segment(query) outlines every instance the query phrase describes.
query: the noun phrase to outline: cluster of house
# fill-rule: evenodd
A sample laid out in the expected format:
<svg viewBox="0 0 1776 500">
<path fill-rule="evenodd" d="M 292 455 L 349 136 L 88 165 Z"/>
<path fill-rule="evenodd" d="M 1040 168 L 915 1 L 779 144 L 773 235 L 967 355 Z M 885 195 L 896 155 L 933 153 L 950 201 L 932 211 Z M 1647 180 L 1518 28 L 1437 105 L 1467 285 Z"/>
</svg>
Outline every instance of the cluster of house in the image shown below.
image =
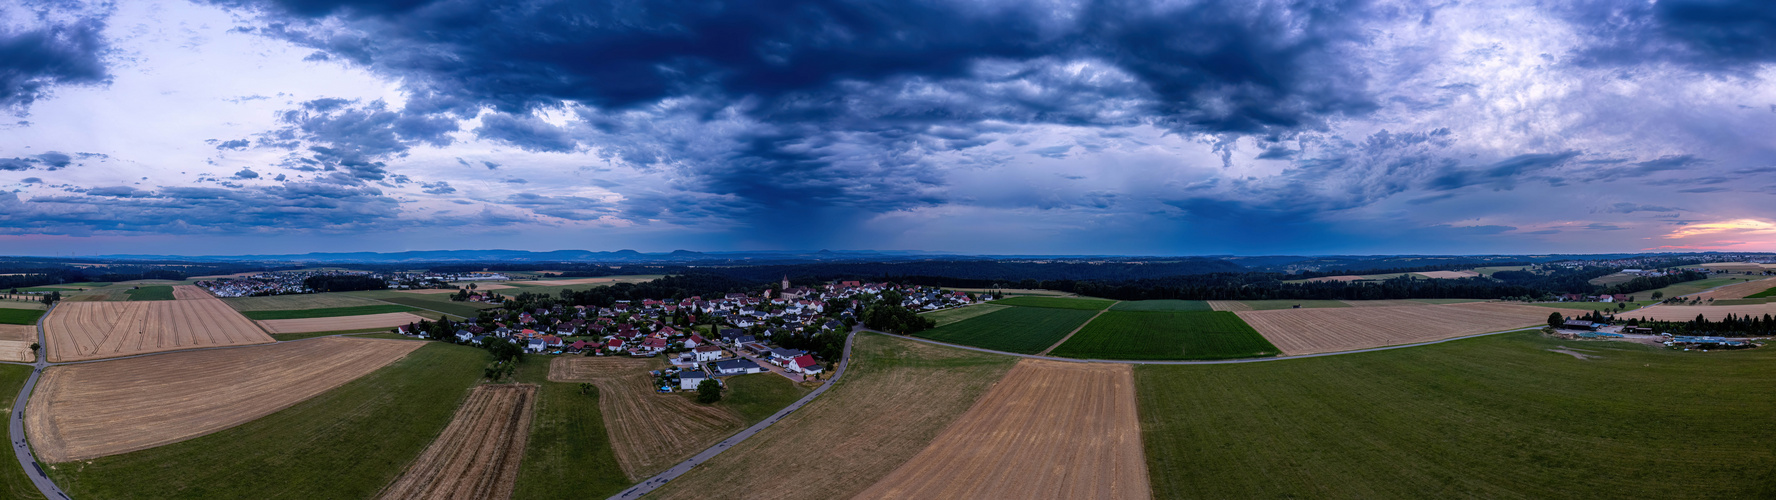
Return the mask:
<svg viewBox="0 0 1776 500">
<path fill-rule="evenodd" d="M 325 276 L 370 275 L 366 272 L 338 271 L 284 271 L 260 273 L 248 276 L 197 281 L 195 285 L 203 288 L 219 297 L 239 297 L 314 293 L 304 283 L 309 277 Z"/>
<path fill-rule="evenodd" d="M 1558 295 L 1557 298 L 1560 302 L 1601 302 L 1605 303 L 1630 302 L 1630 296 L 1623 294 L 1607 294 L 1591 295 L 1567 293 Z"/>
</svg>

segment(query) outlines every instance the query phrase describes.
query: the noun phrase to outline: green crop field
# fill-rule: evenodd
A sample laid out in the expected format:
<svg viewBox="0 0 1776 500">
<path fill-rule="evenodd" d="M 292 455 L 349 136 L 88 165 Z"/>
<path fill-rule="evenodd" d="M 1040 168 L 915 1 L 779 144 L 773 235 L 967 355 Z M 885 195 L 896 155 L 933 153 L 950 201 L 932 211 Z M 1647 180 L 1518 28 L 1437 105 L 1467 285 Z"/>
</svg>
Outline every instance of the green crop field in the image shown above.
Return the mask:
<svg viewBox="0 0 1776 500">
<path fill-rule="evenodd" d="M 441 295 L 431 296 L 441 298 L 436 300 L 424 295 L 403 294 L 404 296 L 385 297 L 375 299 L 380 301 L 436 311 L 464 318 L 473 318 L 478 316 L 480 310 L 495 307 L 489 305 L 467 302 L 453 302 Z"/>
<path fill-rule="evenodd" d="M 1098 316 L 1077 333 L 1050 353 L 1056 356 L 1087 359 L 1166 360 L 1200 359 L 1227 359 L 1276 356 L 1279 350 L 1232 312 L 1201 311 L 1189 312 L 1128 312 L 1111 310 Z"/>
<path fill-rule="evenodd" d="M 46 311 L 41 309 L 0 308 L 0 324 L 31 325 L 36 324 L 38 320 Z"/>
<path fill-rule="evenodd" d="M 1749 299 L 1764 298 L 1776 297 L 1776 287 L 1775 287 L 1744 297 Z"/>
<path fill-rule="evenodd" d="M 515 377 L 520 382 L 539 385 L 528 441 L 516 482 L 513 499 L 560 499 L 605 498 L 631 485 L 617 461 L 604 424 L 596 388 L 582 395 L 579 384 L 547 381 L 551 356 L 530 356 L 520 366 Z"/>
<path fill-rule="evenodd" d="M 920 313 L 924 317 L 934 320 L 938 326 L 943 326 L 1011 307 L 987 303 L 935 311 Z"/>
<path fill-rule="evenodd" d="M 1679 283 L 1655 290 L 1637 292 L 1632 295 L 1637 299 L 1650 299 L 1655 291 L 1662 293 L 1661 299 L 1666 299 L 1696 293 L 1711 288 L 1743 282 L 1763 277 L 1740 276 L 1736 277 L 1709 278 Z"/>
<path fill-rule="evenodd" d="M 1031 307 L 1013 307 L 922 332 L 915 335 L 938 341 L 1017 353 L 1033 354 L 1048 348 L 1095 315 L 1096 311 L 1086 310 Z"/>
<path fill-rule="evenodd" d="M 1338 300 L 1242 300 L 1241 302 L 1257 310 L 1293 309 L 1297 304 L 1302 308 L 1328 308 L 1351 307 L 1348 303 Z"/>
<path fill-rule="evenodd" d="M 155 285 L 153 286 L 143 286 L 127 290 L 128 300 L 135 301 L 162 300 L 175 300 L 172 287 L 163 285 Z"/>
<path fill-rule="evenodd" d="M 1144 300 L 1142 301 L 1126 301 L 1120 302 L 1111 307 L 1109 311 L 1136 311 L 1169 312 L 1210 311 L 1214 310 L 1205 301 L 1185 300 Z"/>
<path fill-rule="evenodd" d="M 17 460 L 6 460 L 4 465 L 0 465 L 0 497 L 19 499 L 40 499 L 45 498 L 31 481 Z M 33 371 L 33 367 L 11 364 L 0 364 L 0 406 L 10 411 L 20 390 Z M 11 436 L 15 441 L 24 439 L 24 436 Z"/>
<path fill-rule="evenodd" d="M 295 310 L 349 307 L 384 304 L 375 300 L 342 293 L 314 293 L 312 294 L 296 294 L 254 297 L 233 297 L 221 299 L 238 311 L 244 312 L 251 311 Z"/>
<path fill-rule="evenodd" d="M 1534 303 L 1533 306 L 1590 311 L 1600 311 L 1604 312 L 1634 310 L 1644 306 L 1656 303 L 1655 301 L 1636 301 L 1638 302 L 1614 303 L 1592 302 L 1558 302 Z M 1625 308 L 1619 304 L 1628 304 Z"/>
<path fill-rule="evenodd" d="M 1763 423 L 1776 412 L 1776 349 L 1702 353 L 1677 351 L 1622 342 L 1580 342 L 1550 339 L 1529 331 L 1388 351 L 1232 365 L 1155 365 L 1135 367 L 1142 433 L 1155 498 L 1770 498 L 1776 495 L 1776 427 Z"/>
<path fill-rule="evenodd" d="M 1058 297 L 1021 296 L 992 301 L 991 304 L 1014 306 L 1086 310 L 1097 311 L 1102 310 L 1112 305 L 1115 301 L 1099 299 L 1067 298 Z"/>
<path fill-rule="evenodd" d="M 1774 299 L 1767 297 L 1763 298 L 1729 299 L 1716 300 L 1708 304 L 1712 305 L 1724 306 L 1729 305 L 1758 305 L 1770 303 Z"/>
<path fill-rule="evenodd" d="M 295 310 L 244 311 L 240 313 L 252 320 L 271 320 L 355 316 L 365 315 L 417 311 L 414 308 L 402 305 L 390 304 L 381 304 L 347 307 Z"/>
<path fill-rule="evenodd" d="M 74 498 L 254 498 L 259 499 L 370 498 L 393 480 L 440 434 L 471 387 L 477 382 L 489 357 L 482 349 L 431 342 L 403 358 L 364 377 L 263 418 L 206 436 L 145 450 L 89 460 L 44 466 L 51 477 Z"/>
<path fill-rule="evenodd" d="M 769 372 L 734 376 L 724 380 L 727 386 L 723 394 L 723 399 L 717 404 L 734 410 L 744 418 L 747 426 L 760 422 L 802 397 L 812 390 L 797 384 L 782 376 Z M 680 393 L 686 397 L 695 398 L 695 391 Z"/>
<path fill-rule="evenodd" d="M 41 310 L 45 308 L 38 297 L 20 295 L 10 297 L 19 297 L 15 299 L 12 298 L 0 299 L 0 308 L 21 309 L 32 309 Z"/>
<path fill-rule="evenodd" d="M 274 340 L 283 341 L 297 340 L 316 337 L 347 334 L 362 334 L 389 333 L 400 339 L 411 340 L 415 338 L 391 333 L 392 328 L 366 328 L 364 329 L 358 329 L 318 332 L 309 332 L 282 334 L 270 334 Z"/>
</svg>

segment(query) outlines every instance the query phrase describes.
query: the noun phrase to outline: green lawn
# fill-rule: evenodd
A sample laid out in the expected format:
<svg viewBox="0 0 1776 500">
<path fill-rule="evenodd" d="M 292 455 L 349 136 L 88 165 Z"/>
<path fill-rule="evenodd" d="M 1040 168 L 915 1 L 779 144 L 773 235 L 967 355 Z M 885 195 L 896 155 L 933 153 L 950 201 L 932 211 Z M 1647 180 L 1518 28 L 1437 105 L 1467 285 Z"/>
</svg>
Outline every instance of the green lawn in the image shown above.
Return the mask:
<svg viewBox="0 0 1776 500">
<path fill-rule="evenodd" d="M 30 309 L 0 308 L 0 324 L 31 325 L 37 324 L 38 319 L 47 311 L 42 309 Z"/>
<path fill-rule="evenodd" d="M 1661 300 L 1699 292 L 1711 288 L 1764 278 L 1760 276 L 1739 276 L 1734 277 L 1709 278 L 1679 283 L 1658 289 L 1638 292 L 1630 295 L 1637 299 L 1650 299 L 1655 291 L 1662 293 Z"/>
<path fill-rule="evenodd" d="M 1548 339 L 1532 330 L 1380 352 L 1233 365 L 1155 365 L 1135 367 L 1142 431 L 1155 498 L 1772 498 L 1776 490 L 1776 427 L 1765 423 L 1776 411 L 1776 349 L 1702 353 L 1677 351 L 1619 342 L 1579 342 Z M 1549 350 L 1564 348 L 1596 357 L 1588 360 Z"/>
<path fill-rule="evenodd" d="M 1225 359 L 1276 356 L 1279 350 L 1232 312 L 1201 311 L 1191 312 L 1128 312 L 1112 310 L 1099 315 L 1076 334 L 1051 352 L 1055 356 L 1089 359 L 1164 360 L 1177 359 Z"/>
<path fill-rule="evenodd" d="M 1097 299 L 1026 296 L 1001 299 L 991 302 L 992 304 L 1014 306 L 1050 308 L 1085 310 L 1097 311 L 1102 310 L 1112 305 L 1116 301 Z"/>
<path fill-rule="evenodd" d="M 1031 307 L 1013 307 L 918 333 L 917 336 L 950 343 L 1018 353 L 1033 354 L 1048 348 L 1096 314 L 1090 310 Z"/>
<path fill-rule="evenodd" d="M 987 303 L 921 313 L 922 316 L 936 321 L 936 326 L 943 326 L 1011 307 Z"/>
<path fill-rule="evenodd" d="M 1590 311 L 1600 311 L 1604 312 L 1633 310 L 1648 305 L 1656 303 L 1655 301 L 1640 301 L 1636 302 L 1628 302 L 1626 308 L 1619 307 L 1619 303 L 1587 302 L 1560 302 L 1534 303 L 1533 306 Z"/>
<path fill-rule="evenodd" d="M 529 356 L 515 375 L 519 382 L 538 384 L 539 390 L 524 457 L 521 463 L 513 499 L 558 499 L 605 498 L 631 485 L 616 459 L 603 422 L 596 387 L 587 394 L 581 394 L 579 384 L 551 382 L 546 379 L 551 356 Z"/>
<path fill-rule="evenodd" d="M 19 499 L 40 499 L 45 498 L 31 481 L 17 460 L 4 460 L 5 464 L 0 466 L 0 497 Z M 24 383 L 33 371 L 32 367 L 22 365 L 0 364 L 0 406 L 10 411 L 15 400 Z M 12 436 L 13 440 L 24 439 L 24 436 Z"/>
<path fill-rule="evenodd" d="M 1772 287 L 1772 288 L 1750 295 L 1744 298 L 1754 299 L 1757 298 L 1765 298 L 1776 297 L 1776 287 Z"/>
<path fill-rule="evenodd" d="M 1328 308 L 1351 307 L 1348 303 L 1338 300 L 1242 300 L 1241 302 L 1257 310 L 1293 309 L 1297 304 L 1302 308 Z"/>
<path fill-rule="evenodd" d="M 263 418 L 207 436 L 137 452 L 55 465 L 49 475 L 74 498 L 370 498 L 395 478 L 444 428 L 469 390 L 478 380 L 489 357 L 484 350 L 431 342 L 398 361 L 350 383 Z"/>
<path fill-rule="evenodd" d="M 1109 311 L 1135 311 L 1168 312 L 1213 311 L 1206 301 L 1184 300 L 1144 300 L 1142 301 L 1126 301 L 1120 302 L 1111 307 Z"/>
<path fill-rule="evenodd" d="M 767 418 L 807 394 L 811 389 L 799 385 L 782 376 L 769 372 L 764 373 L 741 375 L 725 379 L 728 388 L 723 394 L 723 399 L 718 404 L 734 410 L 744 418 L 748 427 Z M 695 397 L 692 391 L 687 397 Z"/>
<path fill-rule="evenodd" d="M 153 285 L 151 286 L 141 286 L 127 291 L 128 300 L 133 301 L 164 300 L 175 300 L 172 287 L 163 285 Z"/>
<path fill-rule="evenodd" d="M 240 313 L 252 320 L 272 320 L 353 316 L 416 311 L 413 307 L 391 304 L 346 307 L 296 310 L 276 310 L 244 311 Z"/>
</svg>

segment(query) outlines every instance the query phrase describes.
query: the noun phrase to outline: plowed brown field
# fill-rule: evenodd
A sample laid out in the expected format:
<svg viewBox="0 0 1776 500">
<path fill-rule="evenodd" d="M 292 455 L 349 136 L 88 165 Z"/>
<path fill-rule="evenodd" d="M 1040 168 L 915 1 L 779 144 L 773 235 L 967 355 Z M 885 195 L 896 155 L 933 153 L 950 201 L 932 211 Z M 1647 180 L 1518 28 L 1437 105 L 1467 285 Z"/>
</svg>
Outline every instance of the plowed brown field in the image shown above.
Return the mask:
<svg viewBox="0 0 1776 500">
<path fill-rule="evenodd" d="M 1137 413 L 1134 384 L 1130 365 L 1021 360 L 996 386 L 924 450 L 856 498 L 1149 498 L 1151 494 Z"/>
<path fill-rule="evenodd" d="M 49 360 L 53 362 L 85 360 L 191 348 L 268 343 L 273 341 L 265 332 L 220 300 L 210 298 L 193 300 L 89 302 L 62 302 L 44 320 Z"/>
<path fill-rule="evenodd" d="M 34 450 L 45 462 L 62 462 L 141 450 L 206 435 L 268 415 L 360 377 L 402 357 L 424 343 L 410 341 L 328 337 L 312 340 L 240 348 L 176 353 L 96 363 L 48 367 L 29 401 L 26 426 Z"/>
<path fill-rule="evenodd" d="M 1252 307 L 1239 301 L 1219 300 L 1206 301 L 1214 311 L 1249 311 L 1254 309 Z"/>
<path fill-rule="evenodd" d="M 376 328 L 391 328 L 421 321 L 427 319 L 410 313 L 401 312 L 351 316 L 271 320 L 256 321 L 265 331 L 275 334 L 321 332 Z"/>
<path fill-rule="evenodd" d="M 1634 311 L 1619 313 L 1618 317 L 1625 319 L 1645 319 L 1663 321 L 1690 321 L 1701 315 L 1710 320 L 1717 321 L 1724 319 L 1729 313 L 1738 316 L 1756 315 L 1760 317 L 1767 314 L 1776 314 L 1776 303 L 1762 304 L 1722 306 L 1693 306 L 1657 305 Z"/>
<path fill-rule="evenodd" d="M 599 404 L 618 462 L 631 480 L 640 480 L 684 460 L 744 427 L 743 417 L 725 407 L 699 405 L 680 395 L 655 393 L 648 371 L 661 366 L 657 359 L 570 356 L 556 358 L 550 365 L 549 380 L 560 382 L 591 382 L 599 389 Z"/>
<path fill-rule="evenodd" d="M 1704 301 L 1711 299 L 1720 300 L 1741 299 L 1753 294 L 1758 293 L 1776 286 L 1776 277 L 1724 286 L 1713 290 L 1702 292 L 1693 297 Z"/>
<path fill-rule="evenodd" d="M 1352 350 L 1429 341 L 1545 324 L 1550 312 L 1576 314 L 1572 311 L 1504 303 L 1463 303 L 1459 304 L 1346 308 L 1315 308 L 1242 311 L 1236 313 L 1287 355 L 1295 355 Z"/>
<path fill-rule="evenodd" d="M 175 300 L 194 300 L 215 299 L 218 298 L 203 289 L 194 285 L 177 285 L 172 287 Z"/>
<path fill-rule="evenodd" d="M 442 433 L 399 478 L 382 492 L 381 499 L 505 499 L 511 497 L 527 441 L 537 386 L 526 384 L 510 385 L 483 385 L 476 387 Z"/>
</svg>

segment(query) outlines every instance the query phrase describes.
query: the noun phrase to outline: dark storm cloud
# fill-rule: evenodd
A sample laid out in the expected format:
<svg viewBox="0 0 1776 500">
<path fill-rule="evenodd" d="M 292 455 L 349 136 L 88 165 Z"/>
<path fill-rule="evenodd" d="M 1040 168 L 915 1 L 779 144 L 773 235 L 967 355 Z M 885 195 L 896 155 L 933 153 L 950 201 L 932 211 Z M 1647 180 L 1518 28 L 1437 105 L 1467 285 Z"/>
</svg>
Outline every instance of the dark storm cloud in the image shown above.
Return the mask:
<svg viewBox="0 0 1776 500">
<path fill-rule="evenodd" d="M 247 139 L 238 139 L 234 140 L 216 142 L 216 149 L 221 150 L 244 150 L 250 146 L 250 141 Z"/>
<path fill-rule="evenodd" d="M 1578 156 L 1580 152 L 1569 151 L 1558 153 L 1518 155 L 1483 167 L 1475 168 L 1447 166 L 1435 177 L 1430 180 L 1426 187 L 1431 190 L 1446 191 L 1478 185 L 1482 185 L 1497 190 L 1508 190 L 1514 188 L 1517 182 L 1528 176 L 1540 173 L 1562 164 Z"/>
<path fill-rule="evenodd" d="M 296 170 L 334 172 L 323 177 L 326 182 L 348 184 L 382 180 L 388 175 L 382 160 L 403 154 L 415 145 L 426 144 L 442 147 L 453 143 L 449 133 L 458 130 L 457 121 L 448 115 L 426 113 L 411 105 L 401 110 L 393 110 L 380 100 L 361 105 L 353 101 L 335 98 L 323 98 L 304 102 L 297 108 L 281 112 L 278 117 L 284 128 L 261 134 L 261 145 L 294 149 L 307 144 L 307 156 L 291 157 L 285 165 Z"/>
<path fill-rule="evenodd" d="M 0 158 L 0 171 L 21 171 L 28 170 L 34 167 L 35 162 L 22 158 Z"/>
<path fill-rule="evenodd" d="M 314 183 L 291 183 L 261 188 L 162 187 L 152 191 L 125 186 L 90 188 L 73 195 L 37 196 L 22 201 L 15 193 L 0 192 L 0 233 L 89 234 L 96 232 L 139 233 L 210 233 L 263 232 L 296 229 L 329 230 L 368 230 L 398 226 L 399 203 L 375 188 L 345 187 Z"/>
<path fill-rule="evenodd" d="M 531 193 L 517 193 L 503 201 L 506 205 L 526 208 L 538 214 L 572 220 L 594 220 L 610 213 L 610 205 L 601 201 L 587 198 L 567 196 L 555 197 Z"/>
<path fill-rule="evenodd" d="M 1704 70 L 1743 70 L 1757 64 L 1776 61 L 1776 3 L 1765 0 L 1663 0 L 1656 2 L 1628 2 L 1601 0 L 1577 4 L 1567 12 L 1577 26 L 1587 30 L 1594 39 L 1593 46 L 1582 54 L 1584 63 L 1634 65 L 1650 60 L 1660 60 Z"/>
<path fill-rule="evenodd" d="M 251 179 L 256 179 L 260 177 L 259 174 L 249 169 L 242 169 L 242 170 L 234 174 L 233 178 L 242 180 Z"/>
<path fill-rule="evenodd" d="M 1607 213 L 1620 213 L 1624 214 L 1638 212 L 1673 212 L 1684 211 L 1680 208 L 1652 205 L 1646 205 L 1627 202 L 1618 202 L 1603 210 Z"/>
<path fill-rule="evenodd" d="M 424 193 L 436 195 L 443 195 L 456 192 L 456 189 L 443 181 L 439 181 L 434 183 L 421 183 L 422 190 Z"/>
<path fill-rule="evenodd" d="M 475 130 L 477 137 L 507 143 L 531 152 L 567 152 L 575 149 L 575 142 L 566 131 L 532 116 L 518 116 L 502 113 L 494 113 L 482 117 L 482 126 Z M 489 162 L 489 169 L 496 167 Z"/>
<path fill-rule="evenodd" d="M 11 27 L 0 25 L 0 106 L 22 114 L 35 101 L 49 94 L 53 87 L 61 85 L 86 85 L 107 83 L 109 76 L 102 57 L 109 46 L 101 36 L 105 23 L 105 13 L 76 13 L 77 19 L 63 21 L 49 15 L 53 12 L 77 9 L 74 5 L 49 4 L 28 6 L 36 13 L 36 22 L 25 26 Z"/>
</svg>

